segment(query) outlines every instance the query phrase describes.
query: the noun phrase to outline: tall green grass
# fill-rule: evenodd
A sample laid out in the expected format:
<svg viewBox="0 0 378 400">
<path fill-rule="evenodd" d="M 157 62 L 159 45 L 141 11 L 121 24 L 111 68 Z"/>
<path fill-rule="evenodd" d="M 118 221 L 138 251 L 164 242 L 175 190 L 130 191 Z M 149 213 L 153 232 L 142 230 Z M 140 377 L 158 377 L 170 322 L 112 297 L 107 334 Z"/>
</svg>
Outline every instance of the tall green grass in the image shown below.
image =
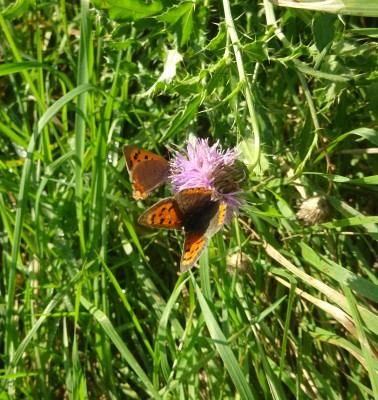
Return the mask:
<svg viewBox="0 0 378 400">
<path fill-rule="evenodd" d="M 83 2 L 13 3 L 0 12 L 0 90 L 0 183 L 1 245 L 0 322 L 1 355 L 0 398 L 43 398 L 270 399 L 345 398 L 378 399 L 378 290 L 377 267 L 378 102 L 376 21 L 368 17 L 326 14 L 306 10 L 272 6 L 271 2 L 152 2 L 134 0 L 116 3 Z M 144 202 L 134 201 L 121 150 L 124 143 L 139 146 L 169 157 L 167 146 L 180 145 L 193 136 L 210 138 L 226 148 L 238 145 L 250 172 L 246 206 L 242 214 L 215 236 L 200 261 L 200 268 L 178 275 L 183 233 L 151 230 L 138 225 L 137 218 L 148 205 L 170 193 L 166 187 L 158 190 Z M 326 200 L 326 219 L 301 222 L 296 215 L 303 201 L 318 195 Z M 183 59 L 175 65 L 166 61 L 169 53 Z"/>
</svg>

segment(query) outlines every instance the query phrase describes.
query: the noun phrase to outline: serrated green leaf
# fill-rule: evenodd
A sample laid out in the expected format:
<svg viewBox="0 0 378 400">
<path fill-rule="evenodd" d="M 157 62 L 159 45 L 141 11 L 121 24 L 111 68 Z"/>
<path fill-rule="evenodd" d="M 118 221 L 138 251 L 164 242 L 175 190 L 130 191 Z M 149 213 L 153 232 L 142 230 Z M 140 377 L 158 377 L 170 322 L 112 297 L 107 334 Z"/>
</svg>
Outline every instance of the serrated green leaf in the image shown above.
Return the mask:
<svg viewBox="0 0 378 400">
<path fill-rule="evenodd" d="M 171 8 L 161 15 L 156 17 L 158 21 L 166 23 L 170 28 L 170 30 L 177 34 L 179 41 L 179 45 L 182 46 L 187 42 L 189 38 L 192 33 L 193 27 L 193 15 L 195 4 L 192 2 L 185 2 Z"/>
<path fill-rule="evenodd" d="M 174 24 L 182 17 L 193 9 L 194 3 L 192 2 L 184 2 L 182 3 L 174 6 L 162 14 L 156 17 L 157 20 L 163 22 L 167 23 L 168 25 L 172 25 Z"/>
<path fill-rule="evenodd" d="M 243 47 L 243 50 L 249 55 L 256 60 L 260 62 L 263 62 L 269 59 L 269 55 L 267 49 L 266 43 L 264 43 L 260 41 L 255 41 L 251 43 L 249 43 Z"/>
<path fill-rule="evenodd" d="M 227 32 L 226 30 L 226 26 L 224 22 L 221 22 L 218 26 L 218 32 L 216 36 L 210 41 L 206 47 L 207 50 L 214 51 L 222 49 L 225 46 L 226 42 L 226 36 Z"/>
<path fill-rule="evenodd" d="M 288 65 L 292 64 L 292 67 L 298 70 L 304 74 L 307 75 L 315 77 L 321 79 L 325 79 L 334 82 L 347 82 L 353 78 L 351 75 L 338 75 L 320 71 L 312 68 L 306 64 L 296 59 L 292 59 L 294 60 L 288 60 L 287 63 Z"/>
</svg>

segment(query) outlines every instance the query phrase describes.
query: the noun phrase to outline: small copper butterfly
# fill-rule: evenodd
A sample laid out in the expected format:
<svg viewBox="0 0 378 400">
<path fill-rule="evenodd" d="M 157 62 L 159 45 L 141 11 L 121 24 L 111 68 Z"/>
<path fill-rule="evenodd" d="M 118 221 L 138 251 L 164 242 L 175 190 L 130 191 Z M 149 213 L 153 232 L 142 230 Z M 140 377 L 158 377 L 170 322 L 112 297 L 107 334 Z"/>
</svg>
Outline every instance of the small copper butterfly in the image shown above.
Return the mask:
<svg viewBox="0 0 378 400">
<path fill-rule="evenodd" d="M 168 178 L 170 167 L 169 162 L 162 157 L 158 155 L 133 146 L 123 146 L 123 153 L 125 158 L 127 169 L 131 178 L 133 189 L 133 197 L 137 200 L 146 198 L 150 192 L 162 184 Z"/>
<path fill-rule="evenodd" d="M 183 251 L 180 264 L 180 268 L 181 272 L 185 272 L 193 266 L 198 259 L 208 243 L 209 238 L 217 232 L 223 225 L 225 221 L 227 207 L 225 203 L 218 200 L 212 200 L 213 190 L 202 188 L 190 188 L 178 192 L 175 196 L 164 199 L 155 204 L 144 212 L 140 217 L 138 221 L 139 223 L 150 227 L 172 229 L 179 229 L 184 228 L 185 235 Z"/>
</svg>

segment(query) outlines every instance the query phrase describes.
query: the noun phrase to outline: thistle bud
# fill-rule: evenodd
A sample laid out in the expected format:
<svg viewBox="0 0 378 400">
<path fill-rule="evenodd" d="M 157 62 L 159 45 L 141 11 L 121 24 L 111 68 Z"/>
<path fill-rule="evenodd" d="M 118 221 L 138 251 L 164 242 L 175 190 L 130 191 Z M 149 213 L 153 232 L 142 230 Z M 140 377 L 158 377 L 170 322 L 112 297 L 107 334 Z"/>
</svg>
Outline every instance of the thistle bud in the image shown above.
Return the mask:
<svg viewBox="0 0 378 400">
<path fill-rule="evenodd" d="M 307 225 L 311 225 L 320 224 L 324 222 L 329 221 L 331 218 L 332 211 L 327 200 L 322 197 L 313 197 L 309 198 L 303 202 L 298 212 L 297 213 L 297 217 L 303 221 Z"/>
<path fill-rule="evenodd" d="M 237 271 L 238 274 L 242 274 L 242 275 L 247 273 L 250 268 L 251 270 L 252 263 L 250 257 L 246 254 L 242 252 L 236 252 L 238 253 L 234 253 L 227 257 L 226 261 L 227 267 L 227 272 L 231 275 L 235 273 Z"/>
</svg>

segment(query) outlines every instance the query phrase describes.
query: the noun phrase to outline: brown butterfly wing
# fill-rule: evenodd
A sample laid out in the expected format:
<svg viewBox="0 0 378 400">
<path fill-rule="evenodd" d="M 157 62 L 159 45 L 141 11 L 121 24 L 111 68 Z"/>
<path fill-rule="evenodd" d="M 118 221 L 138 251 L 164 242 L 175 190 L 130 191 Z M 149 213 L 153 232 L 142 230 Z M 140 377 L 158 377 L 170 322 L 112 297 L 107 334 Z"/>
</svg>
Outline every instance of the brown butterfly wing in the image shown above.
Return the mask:
<svg viewBox="0 0 378 400">
<path fill-rule="evenodd" d="M 179 207 L 184 215 L 189 216 L 193 215 L 199 210 L 201 210 L 205 207 L 211 203 L 211 199 L 213 194 L 213 190 L 199 187 L 200 188 L 191 188 L 182 190 L 175 195 L 175 199 Z"/>
<path fill-rule="evenodd" d="M 150 192 L 162 184 L 167 178 L 169 174 L 170 166 L 169 162 L 160 156 L 134 146 L 123 146 L 123 153 L 125 158 L 127 169 L 130 175 L 133 187 L 133 197 L 137 200 L 146 198 Z"/>
<path fill-rule="evenodd" d="M 127 168 L 129 173 L 132 174 L 136 166 L 141 162 L 151 160 L 159 160 L 164 161 L 167 163 L 169 162 L 159 155 L 158 155 L 148 151 L 138 148 L 138 147 L 126 145 L 122 148 L 125 159 Z"/>
<path fill-rule="evenodd" d="M 170 167 L 168 161 L 164 160 L 150 160 L 141 162 L 137 164 L 133 173 L 132 176 L 134 191 L 133 196 L 136 200 L 141 199 L 145 199 L 151 191 L 155 189 L 161 185 L 167 178 L 169 174 Z"/>
<path fill-rule="evenodd" d="M 143 225 L 156 228 L 175 229 L 179 229 L 183 227 L 183 215 L 174 198 L 170 197 L 162 200 L 152 206 L 148 209 L 139 217 L 138 222 Z"/>
</svg>

